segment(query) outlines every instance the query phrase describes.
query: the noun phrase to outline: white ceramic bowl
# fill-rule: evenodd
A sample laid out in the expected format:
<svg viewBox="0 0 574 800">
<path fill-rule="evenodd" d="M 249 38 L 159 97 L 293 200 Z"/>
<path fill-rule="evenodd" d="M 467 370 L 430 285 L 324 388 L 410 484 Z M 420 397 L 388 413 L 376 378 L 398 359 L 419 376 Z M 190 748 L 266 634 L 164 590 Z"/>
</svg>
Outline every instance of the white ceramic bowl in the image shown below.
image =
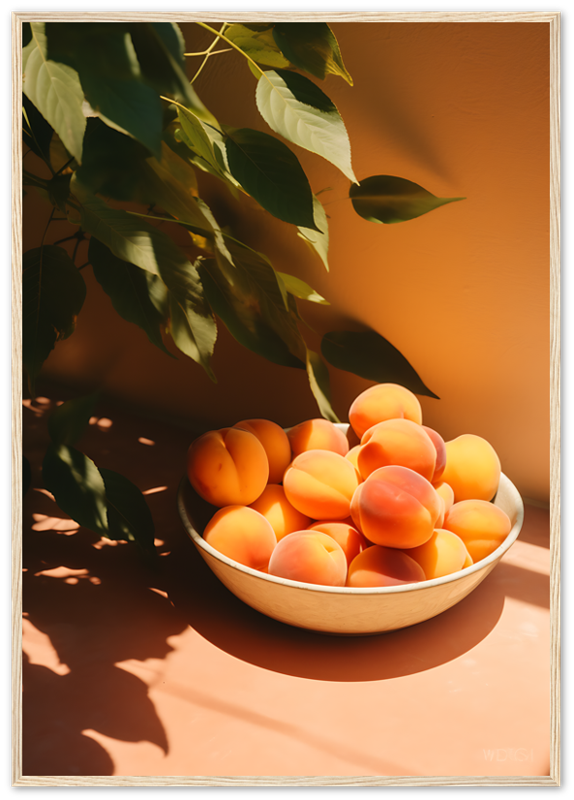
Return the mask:
<svg viewBox="0 0 574 800">
<path fill-rule="evenodd" d="M 260 612 L 287 624 L 325 633 L 343 635 L 367 635 L 407 627 L 432 618 L 458 603 L 482 582 L 516 540 L 523 524 L 524 506 L 518 491 L 503 473 L 494 503 L 507 513 L 512 523 L 511 531 L 503 543 L 488 557 L 465 569 L 444 577 L 417 583 L 386 587 L 365 588 L 335 587 L 303 583 L 266 574 L 242 565 L 217 551 L 202 538 L 203 529 L 215 509 L 204 502 L 194 491 L 185 477 L 180 484 L 177 501 L 179 513 L 188 534 L 207 565 L 230 591 L 243 601 Z"/>
</svg>

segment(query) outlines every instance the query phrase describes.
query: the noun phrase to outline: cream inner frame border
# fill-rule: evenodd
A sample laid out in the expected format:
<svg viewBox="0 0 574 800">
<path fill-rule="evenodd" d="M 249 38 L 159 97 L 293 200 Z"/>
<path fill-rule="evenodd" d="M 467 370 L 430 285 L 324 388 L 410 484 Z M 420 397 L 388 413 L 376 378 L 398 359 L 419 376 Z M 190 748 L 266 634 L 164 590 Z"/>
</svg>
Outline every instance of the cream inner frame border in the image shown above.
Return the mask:
<svg viewBox="0 0 574 800">
<path fill-rule="evenodd" d="M 335 12 L 331 13 L 265 12 L 242 13 L 236 12 L 148 12 L 135 14 L 122 12 L 12 12 L 12 19 L 12 347 L 12 670 L 12 786 L 289 786 L 560 786 L 560 45 L 560 12 Z M 21 103 L 22 83 L 21 50 L 22 23 L 40 21 L 64 22 L 119 21 L 127 20 L 153 22 L 192 22 L 196 20 L 212 22 L 271 21 L 384 22 L 388 23 L 433 22 L 548 23 L 550 39 L 550 260 L 551 318 L 550 342 L 551 354 L 550 390 L 551 432 L 550 556 L 551 564 L 550 602 L 551 624 L 551 696 L 550 775 L 537 777 L 440 776 L 436 777 L 317 777 L 267 776 L 215 778 L 207 776 L 116 777 L 22 776 L 22 579 L 22 514 L 21 501 L 22 479 L 22 384 L 21 345 L 22 299 L 20 272 L 22 257 L 22 174 Z"/>
</svg>

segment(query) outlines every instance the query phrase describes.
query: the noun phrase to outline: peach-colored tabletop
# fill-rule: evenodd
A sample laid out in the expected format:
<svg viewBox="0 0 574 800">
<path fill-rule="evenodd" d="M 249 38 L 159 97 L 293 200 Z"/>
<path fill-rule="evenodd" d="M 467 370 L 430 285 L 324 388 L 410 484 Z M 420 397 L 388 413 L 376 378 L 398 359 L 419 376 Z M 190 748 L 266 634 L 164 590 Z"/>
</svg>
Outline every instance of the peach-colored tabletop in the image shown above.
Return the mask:
<svg viewBox="0 0 574 800">
<path fill-rule="evenodd" d="M 79 445 L 97 464 L 126 474 L 145 494 L 153 515 L 160 558 L 157 574 L 148 569 L 131 545 L 106 541 L 69 520 L 42 488 L 41 459 L 48 440 L 46 414 L 61 396 L 55 394 L 24 409 L 24 453 L 32 463 L 33 481 L 23 507 L 23 675 L 23 771 L 26 776 L 406 776 L 543 776 L 549 774 L 550 710 L 549 565 L 549 516 L 547 510 L 527 504 L 523 531 L 503 561 L 469 597 L 440 616 L 412 628 L 370 637 L 346 638 L 326 636 L 286 626 L 247 607 L 226 590 L 208 570 L 186 534 L 176 509 L 176 494 L 192 434 L 174 426 L 138 418 L 109 406 L 92 423 Z"/>
</svg>

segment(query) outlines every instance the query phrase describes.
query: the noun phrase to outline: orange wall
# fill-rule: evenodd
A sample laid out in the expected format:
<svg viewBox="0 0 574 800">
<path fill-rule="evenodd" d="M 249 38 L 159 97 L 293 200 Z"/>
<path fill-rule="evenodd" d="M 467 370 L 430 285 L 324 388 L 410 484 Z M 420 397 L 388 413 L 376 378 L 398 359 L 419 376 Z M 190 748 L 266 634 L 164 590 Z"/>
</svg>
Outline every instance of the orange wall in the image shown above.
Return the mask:
<svg viewBox="0 0 574 800">
<path fill-rule="evenodd" d="M 438 196 L 464 196 L 468 198 L 412 221 L 392 226 L 374 225 L 356 216 L 347 198 L 348 182 L 331 164 L 296 148 L 314 191 L 331 186 L 321 197 L 330 217 L 331 254 L 329 275 L 291 228 L 250 204 L 238 205 L 225 190 L 202 178 L 205 195 L 223 223 L 230 223 L 240 237 L 268 255 L 278 269 L 303 277 L 331 302 L 331 308 L 300 306 L 318 333 L 359 323 L 370 325 L 402 351 L 440 400 L 421 398 L 426 422 L 448 439 L 468 431 L 486 437 L 498 450 L 504 469 L 525 496 L 547 502 L 549 488 L 549 32 L 546 23 L 340 23 L 333 26 L 355 87 L 331 76 L 321 86 L 339 107 L 351 139 L 354 169 L 359 180 L 376 173 L 410 178 Z M 90 388 L 102 385 L 108 394 L 140 408 L 203 427 L 220 426 L 246 417 L 267 416 L 287 426 L 318 413 L 302 372 L 278 367 L 240 348 L 222 328 L 213 363 L 219 384 L 213 385 L 198 366 L 183 358 L 173 361 L 151 346 L 142 332 L 119 319 L 87 268 L 88 297 L 73 337 L 58 345 L 46 364 L 45 375 Z M 255 81 L 237 53 L 213 57 L 196 85 L 201 97 L 222 122 L 267 130 L 254 103 Z M 353 397 L 368 383 L 331 368 L 334 407 L 343 420 Z M 38 245 L 49 210 L 31 198 L 26 216 L 26 247 Z M 182 26 L 190 49 L 201 50 L 207 39 L 190 23 Z M 311 335 L 308 342 L 318 348 L 319 338 Z M 64 236 L 59 227 L 50 240 Z"/>
</svg>

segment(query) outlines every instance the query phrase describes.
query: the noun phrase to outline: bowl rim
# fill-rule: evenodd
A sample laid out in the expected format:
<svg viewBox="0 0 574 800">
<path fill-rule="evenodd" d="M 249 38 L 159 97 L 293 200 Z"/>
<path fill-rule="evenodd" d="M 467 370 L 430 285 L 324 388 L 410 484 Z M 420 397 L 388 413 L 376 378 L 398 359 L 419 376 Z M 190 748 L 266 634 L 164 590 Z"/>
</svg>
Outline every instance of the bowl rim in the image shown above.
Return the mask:
<svg viewBox="0 0 574 800">
<path fill-rule="evenodd" d="M 517 539 L 523 524 L 524 516 L 524 504 L 518 490 L 505 474 L 501 472 L 500 481 L 517 510 L 516 520 L 505 540 L 487 557 L 466 568 L 442 577 L 413 583 L 381 587 L 339 587 L 301 582 L 272 575 L 241 564 L 218 551 L 204 539 L 191 522 L 187 513 L 184 497 L 187 488 L 191 486 L 185 474 L 180 482 L 177 493 L 177 505 L 179 514 L 187 533 L 196 546 L 220 562 L 238 571 L 262 580 L 287 587 L 314 592 L 341 595 L 379 595 L 398 594 L 406 592 L 420 591 L 458 581 L 462 578 L 479 572 L 498 561 Z"/>
</svg>

